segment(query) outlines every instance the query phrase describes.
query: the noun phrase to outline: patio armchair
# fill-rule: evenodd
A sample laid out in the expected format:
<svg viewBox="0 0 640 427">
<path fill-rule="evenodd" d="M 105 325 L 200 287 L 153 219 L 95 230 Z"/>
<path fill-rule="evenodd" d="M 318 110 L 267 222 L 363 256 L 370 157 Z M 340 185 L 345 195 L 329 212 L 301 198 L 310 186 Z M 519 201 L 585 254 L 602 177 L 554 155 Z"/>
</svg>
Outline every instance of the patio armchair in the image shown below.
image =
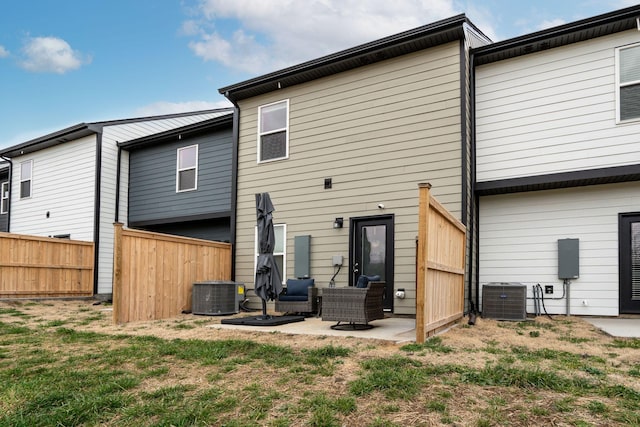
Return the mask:
<svg viewBox="0 0 640 427">
<path fill-rule="evenodd" d="M 324 288 L 322 294 L 322 321 L 337 321 L 338 323 L 330 327 L 333 329 L 368 329 L 373 326 L 368 324 L 371 321 L 384 318 L 383 301 L 385 282 L 379 281 L 368 281 L 365 288 L 354 287 Z"/>
<path fill-rule="evenodd" d="M 307 314 L 317 312 L 317 290 L 314 279 L 288 279 L 286 283 L 286 287 L 275 301 L 275 311 L 287 313 L 302 313 Z"/>
</svg>

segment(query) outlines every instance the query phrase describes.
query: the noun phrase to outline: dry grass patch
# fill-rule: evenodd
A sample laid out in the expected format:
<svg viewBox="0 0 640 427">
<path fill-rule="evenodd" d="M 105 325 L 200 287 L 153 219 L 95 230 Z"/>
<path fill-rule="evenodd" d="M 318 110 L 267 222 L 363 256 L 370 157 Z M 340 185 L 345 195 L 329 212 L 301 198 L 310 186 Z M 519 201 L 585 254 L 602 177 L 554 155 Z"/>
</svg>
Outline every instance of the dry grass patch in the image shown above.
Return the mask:
<svg viewBox="0 0 640 427">
<path fill-rule="evenodd" d="M 0 392 L 0 425 L 94 425 L 119 426 L 191 425 L 262 426 L 433 426 L 630 425 L 640 425 L 640 340 L 614 340 L 578 317 L 537 318 L 526 322 L 500 322 L 480 318 L 475 326 L 460 325 L 422 344 L 397 345 L 389 342 L 354 338 L 290 335 L 274 333 L 209 328 L 220 318 L 186 315 L 166 320 L 113 325 L 109 305 L 93 305 L 91 301 L 58 301 L 41 303 L 0 303 L 0 381 L 6 385 Z"/>
</svg>

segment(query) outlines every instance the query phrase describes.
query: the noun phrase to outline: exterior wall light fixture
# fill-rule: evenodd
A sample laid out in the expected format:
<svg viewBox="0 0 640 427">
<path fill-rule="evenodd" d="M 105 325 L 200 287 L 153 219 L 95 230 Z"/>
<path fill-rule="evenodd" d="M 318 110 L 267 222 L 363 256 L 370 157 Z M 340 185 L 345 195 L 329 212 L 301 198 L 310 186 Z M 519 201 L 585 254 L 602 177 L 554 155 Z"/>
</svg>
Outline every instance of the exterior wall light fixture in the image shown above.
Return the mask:
<svg viewBox="0 0 640 427">
<path fill-rule="evenodd" d="M 335 220 L 333 224 L 333 228 L 336 229 L 343 228 L 343 218 L 341 217 L 337 217 L 339 218 L 335 218 Z"/>
</svg>

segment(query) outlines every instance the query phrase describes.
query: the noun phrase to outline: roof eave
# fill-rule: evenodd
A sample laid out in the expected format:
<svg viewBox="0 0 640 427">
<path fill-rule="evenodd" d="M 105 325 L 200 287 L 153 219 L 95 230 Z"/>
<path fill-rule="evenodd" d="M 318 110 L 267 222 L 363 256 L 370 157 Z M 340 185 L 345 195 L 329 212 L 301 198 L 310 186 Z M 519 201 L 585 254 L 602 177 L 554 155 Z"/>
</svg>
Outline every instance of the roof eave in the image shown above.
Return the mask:
<svg viewBox="0 0 640 427">
<path fill-rule="evenodd" d="M 118 143 L 118 146 L 126 150 L 138 149 L 151 144 L 161 143 L 173 140 L 177 138 L 185 137 L 203 133 L 226 125 L 231 125 L 233 121 L 233 109 L 228 114 L 174 129 L 150 135 L 124 142 Z"/>
<path fill-rule="evenodd" d="M 562 46 L 635 28 L 637 18 L 640 18 L 640 6 L 634 6 L 543 30 L 533 33 L 513 38 L 476 48 L 471 51 L 474 58 L 474 65 L 481 65 Z"/>
<path fill-rule="evenodd" d="M 30 153 L 46 148 L 64 143 L 76 139 L 101 132 L 102 127 L 94 124 L 81 123 L 34 139 L 23 143 L 6 148 L 0 152 L 0 156 L 11 158 Z"/>
<path fill-rule="evenodd" d="M 448 41 L 437 42 L 438 36 L 449 35 L 455 35 L 455 40 L 464 38 L 464 24 L 476 27 L 462 14 L 456 16 L 404 32 L 335 53 L 232 85 L 221 88 L 218 91 L 234 103 L 240 100 L 331 75 L 434 46 Z"/>
</svg>

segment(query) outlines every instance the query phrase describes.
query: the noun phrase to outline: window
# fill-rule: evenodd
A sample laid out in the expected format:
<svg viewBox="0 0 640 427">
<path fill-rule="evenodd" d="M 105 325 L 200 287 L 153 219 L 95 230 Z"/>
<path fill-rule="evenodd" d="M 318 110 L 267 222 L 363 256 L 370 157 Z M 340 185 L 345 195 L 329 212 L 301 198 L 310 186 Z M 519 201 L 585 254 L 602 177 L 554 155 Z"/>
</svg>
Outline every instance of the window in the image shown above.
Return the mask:
<svg viewBox="0 0 640 427">
<path fill-rule="evenodd" d="M 275 241 L 274 252 L 274 257 L 280 271 L 284 285 L 286 281 L 286 224 L 279 224 L 274 226 Z M 255 228 L 255 238 L 254 245 L 255 249 L 254 272 L 257 265 L 257 258 L 259 254 L 259 250 L 257 238 L 257 225 Z"/>
<path fill-rule="evenodd" d="M 640 119 L 640 44 L 623 47 L 616 49 L 617 83 L 617 96 L 618 100 L 617 117 L 617 122 L 634 119 Z"/>
<path fill-rule="evenodd" d="M 288 117 L 289 101 L 285 100 L 259 107 L 258 130 L 258 163 L 262 162 L 274 160 L 284 159 L 288 157 Z"/>
<path fill-rule="evenodd" d="M 20 168 L 20 199 L 31 197 L 32 187 L 32 177 L 33 161 L 29 160 L 21 163 Z"/>
<path fill-rule="evenodd" d="M 198 145 L 194 145 L 192 146 L 185 147 L 177 149 L 177 161 L 176 184 L 176 192 L 190 191 L 197 189 L 197 176 L 198 154 Z"/>
<path fill-rule="evenodd" d="M 7 214 L 8 212 L 9 194 L 9 184 L 8 182 L 4 182 L 0 184 L 0 214 Z"/>
</svg>

